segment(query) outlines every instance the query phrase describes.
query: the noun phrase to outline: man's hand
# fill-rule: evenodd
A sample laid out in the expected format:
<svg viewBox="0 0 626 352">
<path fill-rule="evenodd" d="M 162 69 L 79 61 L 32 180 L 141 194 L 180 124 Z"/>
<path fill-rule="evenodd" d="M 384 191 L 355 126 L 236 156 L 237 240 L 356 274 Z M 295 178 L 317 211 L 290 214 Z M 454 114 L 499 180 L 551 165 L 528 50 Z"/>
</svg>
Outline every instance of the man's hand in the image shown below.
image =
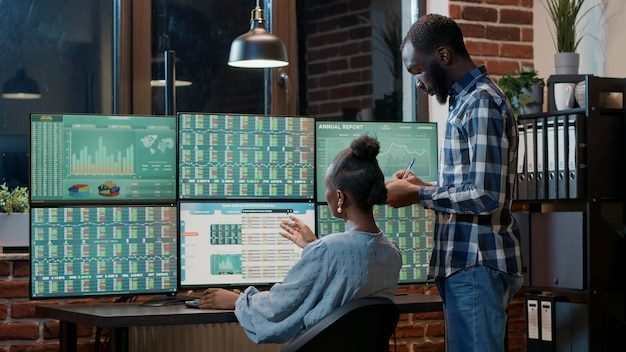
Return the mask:
<svg viewBox="0 0 626 352">
<path fill-rule="evenodd" d="M 410 172 L 405 180 L 415 185 L 426 186 L 430 185 L 419 178 L 412 173 Z M 406 172 L 406 170 L 399 170 L 392 175 L 392 180 L 389 182 L 396 180 L 402 180 Z"/>
<path fill-rule="evenodd" d="M 420 201 L 418 193 L 422 185 L 426 184 L 414 175 L 413 175 L 404 180 L 395 178 L 398 173 L 394 174 L 394 178 L 386 183 L 387 193 L 387 204 L 392 207 L 397 208 L 419 203 Z"/>
</svg>

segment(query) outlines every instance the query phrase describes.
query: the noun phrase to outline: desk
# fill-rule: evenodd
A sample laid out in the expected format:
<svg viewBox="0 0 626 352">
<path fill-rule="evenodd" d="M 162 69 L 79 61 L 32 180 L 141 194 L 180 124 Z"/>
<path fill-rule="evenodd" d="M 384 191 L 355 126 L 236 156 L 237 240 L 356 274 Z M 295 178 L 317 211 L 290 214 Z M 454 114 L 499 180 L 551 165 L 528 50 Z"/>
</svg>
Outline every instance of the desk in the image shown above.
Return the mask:
<svg viewBox="0 0 626 352">
<path fill-rule="evenodd" d="M 230 323 L 237 322 L 233 310 L 212 310 L 192 309 L 180 304 L 160 307 L 144 307 L 134 303 L 110 303 L 106 304 L 82 305 L 44 305 L 36 307 L 36 314 L 41 317 L 60 320 L 60 350 L 66 352 L 77 352 L 77 324 L 81 324 L 111 329 L 110 344 L 112 351 L 128 351 L 129 327 L 140 326 Z M 442 311 L 443 307 L 439 295 L 399 294 L 393 298 L 402 313 L 412 313 Z"/>
</svg>

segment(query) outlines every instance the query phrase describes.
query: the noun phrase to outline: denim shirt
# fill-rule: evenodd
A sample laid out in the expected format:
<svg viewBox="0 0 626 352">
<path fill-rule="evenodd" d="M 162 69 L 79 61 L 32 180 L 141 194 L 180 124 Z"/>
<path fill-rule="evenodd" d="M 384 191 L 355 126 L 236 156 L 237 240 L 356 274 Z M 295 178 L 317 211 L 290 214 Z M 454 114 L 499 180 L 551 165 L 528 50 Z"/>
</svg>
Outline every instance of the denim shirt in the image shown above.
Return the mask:
<svg viewBox="0 0 626 352">
<path fill-rule="evenodd" d="M 336 308 L 353 299 L 372 296 L 392 298 L 395 294 L 401 265 L 401 255 L 396 245 L 381 233 L 375 234 L 363 232 L 344 232 L 325 236 L 307 245 L 302 252 L 301 258 L 287 274 L 282 283 L 274 284 L 269 291 L 260 291 L 254 287 L 248 287 L 240 296 L 236 302 L 235 315 L 249 338 L 255 343 L 280 343 L 288 341 L 317 322 Z"/>
</svg>

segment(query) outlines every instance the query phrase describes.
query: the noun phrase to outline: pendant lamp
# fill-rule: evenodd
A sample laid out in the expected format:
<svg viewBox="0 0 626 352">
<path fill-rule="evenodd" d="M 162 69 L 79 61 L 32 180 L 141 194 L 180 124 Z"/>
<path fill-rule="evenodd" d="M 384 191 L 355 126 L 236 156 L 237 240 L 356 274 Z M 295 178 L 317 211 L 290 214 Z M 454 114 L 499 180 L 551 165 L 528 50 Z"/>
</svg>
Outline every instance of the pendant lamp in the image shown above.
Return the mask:
<svg viewBox="0 0 626 352">
<path fill-rule="evenodd" d="M 250 30 L 236 38 L 231 45 L 228 64 L 233 67 L 246 68 L 267 68 L 282 67 L 288 65 L 287 53 L 284 43 L 276 36 L 268 32 L 265 27 L 263 15 L 263 11 L 259 5 L 259 0 L 257 0 L 255 8 L 251 11 Z"/>
<path fill-rule="evenodd" d="M 41 98 L 40 90 L 37 82 L 26 75 L 26 70 L 22 67 L 18 68 L 15 76 L 9 79 L 4 83 L 2 97 L 8 99 L 37 99 Z"/>
<path fill-rule="evenodd" d="M 28 99 L 37 99 L 41 98 L 41 95 L 38 83 L 33 79 L 27 76 L 24 64 L 24 33 L 28 24 L 28 19 L 27 17 L 23 27 L 18 33 L 17 40 L 19 44 L 19 64 L 15 76 L 6 80 L 3 86 L 2 98 L 9 99 L 19 99 L 23 100 Z M 33 5 L 31 2 L 31 10 Z"/>
</svg>

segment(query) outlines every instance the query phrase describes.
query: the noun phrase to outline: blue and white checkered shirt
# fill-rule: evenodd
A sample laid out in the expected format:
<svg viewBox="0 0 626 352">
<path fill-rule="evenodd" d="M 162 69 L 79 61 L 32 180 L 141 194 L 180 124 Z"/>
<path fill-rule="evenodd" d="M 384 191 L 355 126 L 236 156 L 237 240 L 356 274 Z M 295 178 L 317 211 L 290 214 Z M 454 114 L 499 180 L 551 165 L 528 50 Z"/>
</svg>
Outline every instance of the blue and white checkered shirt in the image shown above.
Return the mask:
<svg viewBox="0 0 626 352">
<path fill-rule="evenodd" d="M 474 69 L 452 85 L 449 92 L 449 113 L 445 128 L 445 137 L 440 152 L 440 168 L 437 187 L 422 187 L 418 195 L 424 208 L 433 209 L 437 214 L 435 229 L 433 254 L 430 263 L 429 278 L 447 277 L 459 270 L 476 265 L 483 265 L 509 274 L 522 275 L 519 228 L 511 213 L 511 205 L 515 179 L 518 142 L 518 131 L 512 110 L 503 93 L 489 77 L 484 66 Z"/>
</svg>

